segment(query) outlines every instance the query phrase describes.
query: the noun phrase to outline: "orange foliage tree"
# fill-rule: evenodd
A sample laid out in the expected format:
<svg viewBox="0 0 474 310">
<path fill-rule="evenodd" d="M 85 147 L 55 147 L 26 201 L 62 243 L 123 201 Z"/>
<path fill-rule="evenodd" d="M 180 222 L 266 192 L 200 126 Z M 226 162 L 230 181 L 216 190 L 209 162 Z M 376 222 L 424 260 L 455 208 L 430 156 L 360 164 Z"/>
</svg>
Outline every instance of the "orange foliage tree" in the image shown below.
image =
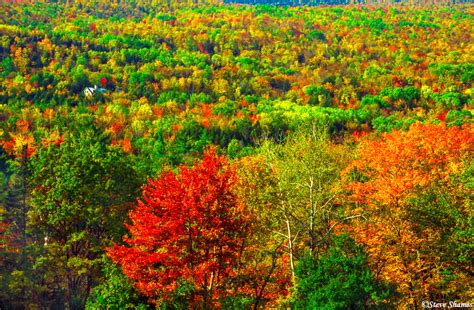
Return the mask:
<svg viewBox="0 0 474 310">
<path fill-rule="evenodd" d="M 472 211 L 469 207 L 469 185 L 467 180 L 472 177 L 472 155 L 474 138 L 472 125 L 463 128 L 429 124 L 425 125 L 416 123 L 407 132 L 399 131 L 383 134 L 380 139 L 364 140 L 359 147 L 359 158 L 351 163 L 343 173 L 349 193 L 350 208 L 349 212 L 355 217 L 361 215 L 348 228 L 357 241 L 364 244 L 371 261 L 375 274 L 390 282 L 396 283 L 402 296 L 402 304 L 415 304 L 426 298 L 438 300 L 449 298 L 472 298 L 469 277 L 472 272 L 472 249 L 469 245 L 469 235 L 472 235 Z"/>
</svg>

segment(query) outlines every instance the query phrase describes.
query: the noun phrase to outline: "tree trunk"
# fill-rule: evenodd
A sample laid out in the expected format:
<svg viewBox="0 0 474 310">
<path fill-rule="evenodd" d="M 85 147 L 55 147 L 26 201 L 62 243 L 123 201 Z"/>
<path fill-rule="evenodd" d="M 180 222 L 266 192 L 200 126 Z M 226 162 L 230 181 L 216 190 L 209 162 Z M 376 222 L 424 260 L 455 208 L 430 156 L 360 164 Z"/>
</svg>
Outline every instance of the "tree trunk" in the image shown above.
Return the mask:
<svg viewBox="0 0 474 310">
<path fill-rule="evenodd" d="M 292 284 L 295 285 L 295 278 L 294 265 L 293 252 L 292 239 L 290 223 L 289 218 L 286 214 L 285 217 L 287 228 L 288 248 L 290 261 L 290 265 L 292 277 Z"/>
</svg>

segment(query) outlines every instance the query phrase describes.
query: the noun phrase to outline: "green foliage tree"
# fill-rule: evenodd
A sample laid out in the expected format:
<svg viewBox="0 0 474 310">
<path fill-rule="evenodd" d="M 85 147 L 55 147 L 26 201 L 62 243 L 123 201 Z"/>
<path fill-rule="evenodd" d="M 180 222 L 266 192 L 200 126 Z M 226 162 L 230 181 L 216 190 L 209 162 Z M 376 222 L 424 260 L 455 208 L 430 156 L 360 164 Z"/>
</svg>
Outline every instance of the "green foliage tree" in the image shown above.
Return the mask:
<svg viewBox="0 0 474 310">
<path fill-rule="evenodd" d="M 369 268 L 368 259 L 362 246 L 356 245 L 353 239 L 344 234 L 333 237 L 333 244 L 327 253 L 317 258 L 310 254 L 306 255 L 298 264 L 296 268 L 297 283 L 292 298 L 292 304 L 295 309 L 357 309 L 384 304 L 393 294 L 392 287 L 377 280 Z"/>
<path fill-rule="evenodd" d="M 126 309 L 137 309 L 142 310 L 151 308 L 147 303 L 145 298 L 141 297 L 136 289 L 122 273 L 120 269 L 113 264 L 110 260 L 104 257 L 104 263 L 103 272 L 105 276 L 105 280 L 93 289 L 90 296 L 87 301 L 86 305 L 86 309 L 94 310 L 103 309 L 117 310 Z"/>
<path fill-rule="evenodd" d="M 72 70 L 71 69 L 72 79 L 70 86 L 71 91 L 75 93 L 79 93 L 83 91 L 85 87 L 91 86 L 89 84 L 89 78 L 85 72 L 83 65 L 79 65 Z"/>
<path fill-rule="evenodd" d="M 1 65 L 2 72 L 1 70 L 0 75 L 0 76 L 5 77 L 14 70 L 13 62 L 10 57 L 6 57 L 2 60 Z"/>
<path fill-rule="evenodd" d="M 26 152 L 26 147 L 23 147 L 18 157 L 2 158 L 2 169 L 6 173 L 0 173 L 0 287 L 0 307 L 8 309 L 25 308 L 31 308 L 37 306 L 46 308 L 53 307 L 60 298 L 55 291 L 50 291 L 45 284 L 43 269 L 35 266 L 34 258 L 42 255 L 42 247 L 34 242 L 34 236 L 27 231 L 27 214 L 30 208 L 29 181 L 30 172 L 29 159 Z"/>
<path fill-rule="evenodd" d="M 105 245 L 112 240 L 117 240 L 122 233 L 122 223 L 127 212 L 129 202 L 133 201 L 141 182 L 131 167 L 130 161 L 120 148 L 106 145 L 102 137 L 89 130 L 65 135 L 64 142 L 55 142 L 37 150 L 37 154 L 31 159 L 31 206 L 29 227 L 39 242 L 43 243 L 44 254 L 36 259 L 36 267 L 47 267 L 50 284 L 64 292 L 65 300 L 64 308 L 79 309 L 83 307 L 90 290 L 100 279 L 101 257 Z"/>
<path fill-rule="evenodd" d="M 304 90 L 305 95 L 309 97 L 309 101 L 308 102 L 310 105 L 329 106 L 332 104 L 331 95 L 330 91 L 325 87 L 323 86 L 310 85 L 312 86 L 307 86 Z"/>
</svg>

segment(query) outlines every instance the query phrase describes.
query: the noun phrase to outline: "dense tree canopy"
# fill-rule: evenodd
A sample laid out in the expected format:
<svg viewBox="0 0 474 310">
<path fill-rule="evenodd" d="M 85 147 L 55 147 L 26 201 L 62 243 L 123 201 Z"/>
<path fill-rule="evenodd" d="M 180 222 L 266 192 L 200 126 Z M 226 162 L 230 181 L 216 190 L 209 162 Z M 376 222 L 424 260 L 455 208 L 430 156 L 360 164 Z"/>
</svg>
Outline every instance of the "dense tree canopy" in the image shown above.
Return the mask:
<svg viewBox="0 0 474 310">
<path fill-rule="evenodd" d="M 257 5 L 230 4 L 226 1 L 116 0 L 86 0 L 40 1 L 18 0 L 0 2 L 0 309 L 129 309 L 222 307 L 227 309 L 274 308 L 422 307 L 421 301 L 472 301 L 472 111 L 474 94 L 473 5 L 462 1 L 279 1 L 278 5 L 248 1 Z"/>
</svg>

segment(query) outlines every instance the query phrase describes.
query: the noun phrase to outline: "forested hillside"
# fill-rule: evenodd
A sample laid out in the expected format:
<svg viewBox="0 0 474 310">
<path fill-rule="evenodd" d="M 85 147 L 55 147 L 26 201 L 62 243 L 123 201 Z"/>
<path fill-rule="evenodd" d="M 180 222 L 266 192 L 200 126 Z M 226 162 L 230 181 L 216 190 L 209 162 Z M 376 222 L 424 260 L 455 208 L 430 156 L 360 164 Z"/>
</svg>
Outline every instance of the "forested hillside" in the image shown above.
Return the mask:
<svg viewBox="0 0 474 310">
<path fill-rule="evenodd" d="M 452 5 L 466 3 L 470 3 L 470 0 L 224 0 L 223 3 L 236 3 L 254 5 L 269 5 L 292 6 L 318 6 L 341 5 L 378 5 L 382 6 L 399 5 L 421 6 L 438 5 Z"/>
<path fill-rule="evenodd" d="M 423 301 L 474 303 L 472 203 L 474 134 L 472 123 L 474 75 L 473 4 L 444 5 L 417 3 L 332 6 L 284 6 L 232 4 L 208 1 L 68 1 L 1 1 L 0 8 L 0 309 L 210 309 L 290 308 L 299 309 L 339 309 L 371 307 L 420 308 Z"/>
</svg>

